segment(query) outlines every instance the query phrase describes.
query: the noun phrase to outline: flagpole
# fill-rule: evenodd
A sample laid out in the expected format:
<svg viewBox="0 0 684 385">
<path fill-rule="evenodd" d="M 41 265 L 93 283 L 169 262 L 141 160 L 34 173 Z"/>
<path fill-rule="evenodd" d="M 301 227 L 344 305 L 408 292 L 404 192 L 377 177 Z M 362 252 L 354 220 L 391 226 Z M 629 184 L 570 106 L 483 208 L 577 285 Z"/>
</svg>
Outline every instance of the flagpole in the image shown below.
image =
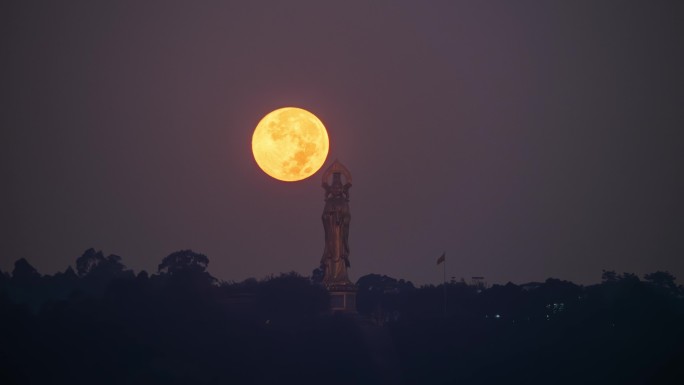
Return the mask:
<svg viewBox="0 0 684 385">
<path fill-rule="evenodd" d="M 444 258 L 443 267 L 443 277 L 444 297 L 444 316 L 446 319 L 447 309 L 447 297 L 446 278 L 446 258 Z M 445 255 L 445 251 L 444 254 L 442 255 Z"/>
</svg>

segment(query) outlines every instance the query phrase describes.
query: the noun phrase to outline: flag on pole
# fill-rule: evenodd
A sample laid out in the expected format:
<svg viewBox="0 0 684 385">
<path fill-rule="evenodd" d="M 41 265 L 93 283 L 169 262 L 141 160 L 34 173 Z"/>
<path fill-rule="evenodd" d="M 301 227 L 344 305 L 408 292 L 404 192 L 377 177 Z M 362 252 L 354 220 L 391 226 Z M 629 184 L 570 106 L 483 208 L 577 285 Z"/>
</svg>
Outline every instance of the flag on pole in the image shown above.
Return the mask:
<svg viewBox="0 0 684 385">
<path fill-rule="evenodd" d="M 437 265 L 438 265 L 444 262 L 445 260 L 445 251 L 437 260 Z"/>
</svg>

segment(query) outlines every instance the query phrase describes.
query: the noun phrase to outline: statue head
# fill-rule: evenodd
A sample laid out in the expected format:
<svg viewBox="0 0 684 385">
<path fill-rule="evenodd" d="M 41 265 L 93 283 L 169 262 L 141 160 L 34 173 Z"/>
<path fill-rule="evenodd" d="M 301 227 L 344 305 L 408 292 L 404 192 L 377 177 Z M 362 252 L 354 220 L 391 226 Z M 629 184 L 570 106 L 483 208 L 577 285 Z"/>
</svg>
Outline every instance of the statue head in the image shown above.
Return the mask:
<svg viewBox="0 0 684 385">
<path fill-rule="evenodd" d="M 351 174 L 337 159 L 325 172 L 323 176 L 323 182 L 322 186 L 326 190 L 325 195 L 325 199 L 341 197 L 347 199 L 349 198 L 349 189 L 351 186 Z M 332 175 L 332 182 L 330 180 Z M 344 176 L 344 182 L 342 179 Z"/>
</svg>

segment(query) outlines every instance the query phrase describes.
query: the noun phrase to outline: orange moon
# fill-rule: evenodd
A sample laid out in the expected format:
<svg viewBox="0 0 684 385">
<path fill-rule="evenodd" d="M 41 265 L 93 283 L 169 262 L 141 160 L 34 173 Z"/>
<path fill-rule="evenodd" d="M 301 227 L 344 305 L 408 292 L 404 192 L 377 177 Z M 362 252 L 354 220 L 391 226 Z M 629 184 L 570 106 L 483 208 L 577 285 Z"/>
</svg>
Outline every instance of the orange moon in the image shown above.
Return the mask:
<svg viewBox="0 0 684 385">
<path fill-rule="evenodd" d="M 303 109 L 294 107 L 286 107 L 275 110 L 264 116 L 255 128 L 252 138 L 252 150 L 254 158 L 260 168 L 268 175 L 278 180 L 291 182 L 305 179 L 318 171 L 325 161 L 329 150 L 329 140 L 326 128 L 320 120 L 312 113 Z"/>
</svg>

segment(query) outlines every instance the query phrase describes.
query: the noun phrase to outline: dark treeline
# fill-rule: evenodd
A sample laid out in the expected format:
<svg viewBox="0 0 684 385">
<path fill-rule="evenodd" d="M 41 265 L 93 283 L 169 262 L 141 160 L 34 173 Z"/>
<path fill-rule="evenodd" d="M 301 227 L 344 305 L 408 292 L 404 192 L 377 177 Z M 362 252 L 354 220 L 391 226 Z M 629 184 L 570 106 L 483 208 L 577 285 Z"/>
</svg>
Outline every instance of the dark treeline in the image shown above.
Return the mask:
<svg viewBox="0 0 684 385">
<path fill-rule="evenodd" d="M 555 279 L 521 285 L 485 285 L 452 282 L 445 285 L 416 287 L 410 282 L 376 274 L 365 275 L 358 280 L 357 315 L 328 314 L 328 293 L 318 284 L 321 274 L 315 270 L 310 278 L 291 273 L 240 282 L 220 282 L 207 272 L 208 257 L 185 249 L 165 257 L 154 274 L 131 272 L 120 257 L 89 249 L 62 273 L 42 275 L 24 259 L 18 260 L 11 274 L 0 271 L 0 384 L 323 384 L 680 384 L 684 378 L 684 290 L 667 271 L 640 276 L 603 271 L 601 284 L 582 286 Z"/>
</svg>

